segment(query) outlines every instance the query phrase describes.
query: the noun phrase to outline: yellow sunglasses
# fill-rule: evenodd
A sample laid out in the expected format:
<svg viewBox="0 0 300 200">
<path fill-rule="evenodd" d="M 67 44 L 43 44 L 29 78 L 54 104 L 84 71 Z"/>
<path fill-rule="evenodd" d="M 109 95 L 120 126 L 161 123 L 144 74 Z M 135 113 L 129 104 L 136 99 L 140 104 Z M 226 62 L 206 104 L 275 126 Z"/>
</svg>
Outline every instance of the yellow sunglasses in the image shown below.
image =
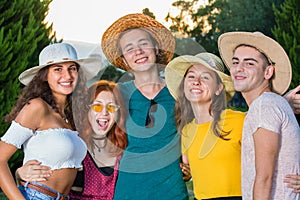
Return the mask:
<svg viewBox="0 0 300 200">
<path fill-rule="evenodd" d="M 101 112 L 105 106 L 107 110 L 107 111 L 111 113 L 113 113 L 117 111 L 120 107 L 121 106 L 113 104 L 111 103 L 106 105 L 99 103 L 94 104 L 88 105 L 96 112 Z"/>
</svg>

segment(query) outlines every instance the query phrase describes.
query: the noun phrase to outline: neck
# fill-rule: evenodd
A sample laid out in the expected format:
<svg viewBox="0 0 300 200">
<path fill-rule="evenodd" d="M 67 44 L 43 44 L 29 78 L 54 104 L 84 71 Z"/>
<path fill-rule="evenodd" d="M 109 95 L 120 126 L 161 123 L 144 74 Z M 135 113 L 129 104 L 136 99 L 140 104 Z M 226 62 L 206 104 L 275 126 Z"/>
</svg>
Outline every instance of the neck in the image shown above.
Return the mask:
<svg viewBox="0 0 300 200">
<path fill-rule="evenodd" d="M 102 137 L 92 137 L 93 140 L 104 140 L 108 137 L 104 136 Z"/>
<path fill-rule="evenodd" d="M 90 148 L 91 152 L 95 153 L 96 152 L 101 152 L 106 148 L 107 144 L 107 139 L 105 136 L 105 139 L 98 140 L 96 139 L 97 140 L 92 139 L 91 141 Z"/>
<path fill-rule="evenodd" d="M 53 94 L 56 104 L 61 114 L 62 113 L 64 116 L 64 111 L 67 99 L 67 96 L 65 95 L 55 95 Z"/>
<path fill-rule="evenodd" d="M 135 78 L 134 83 L 135 85 L 142 94 L 149 99 L 152 99 L 164 88 L 165 84 L 164 80 L 157 75 L 158 76 L 150 77 L 151 76 L 145 77 L 147 76 Z"/>
<path fill-rule="evenodd" d="M 242 92 L 242 96 L 243 96 L 248 106 L 250 106 L 254 100 L 264 93 L 265 92 L 271 92 L 271 90 L 269 86 L 270 85 L 264 85 L 266 86 L 262 87 L 246 92 Z"/>
<path fill-rule="evenodd" d="M 134 72 L 133 73 L 135 78 L 134 79 L 135 84 L 138 88 L 141 85 L 143 85 L 151 83 L 156 83 L 160 84 L 162 82 L 162 78 L 159 75 L 158 71 L 156 70 L 146 70 L 148 71 Z"/>
<path fill-rule="evenodd" d="M 192 102 L 192 107 L 195 118 L 197 124 L 202 124 L 210 121 L 214 118 L 210 115 L 209 111 L 210 105 L 210 103 L 205 104 L 193 103 Z"/>
</svg>

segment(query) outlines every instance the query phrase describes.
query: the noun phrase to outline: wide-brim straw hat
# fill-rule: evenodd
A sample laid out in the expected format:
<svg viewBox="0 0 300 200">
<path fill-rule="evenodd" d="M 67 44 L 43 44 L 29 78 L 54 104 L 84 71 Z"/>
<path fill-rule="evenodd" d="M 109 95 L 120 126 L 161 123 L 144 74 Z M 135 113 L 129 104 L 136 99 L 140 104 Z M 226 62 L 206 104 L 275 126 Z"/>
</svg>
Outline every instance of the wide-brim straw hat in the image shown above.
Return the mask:
<svg viewBox="0 0 300 200">
<path fill-rule="evenodd" d="M 242 44 L 249 45 L 254 47 L 261 52 L 267 56 L 268 60 L 274 63 L 275 71 L 275 77 L 271 80 L 272 84 L 273 91 L 281 95 L 285 93 L 289 86 L 291 82 L 292 76 L 292 69 L 290 61 L 288 56 L 285 51 L 280 44 L 271 38 L 266 36 L 259 32 L 229 32 L 221 35 L 218 40 L 218 45 L 221 56 L 224 62 L 228 69 L 231 67 L 232 63 L 233 54 L 236 47 Z"/>
<path fill-rule="evenodd" d="M 180 85 L 188 69 L 192 66 L 196 64 L 200 64 L 207 68 L 216 72 L 219 76 L 223 82 L 226 93 L 226 99 L 228 103 L 231 100 L 235 92 L 231 78 L 231 77 L 224 72 L 224 66 L 221 59 L 217 56 L 210 53 L 205 52 L 194 55 L 196 56 L 190 55 L 185 55 L 174 58 L 166 67 L 165 72 L 165 77 L 166 83 L 170 92 L 173 97 L 177 100 L 180 92 L 184 91 L 178 91 Z"/>
<path fill-rule="evenodd" d="M 171 32 L 164 26 L 153 18 L 147 15 L 139 13 L 135 13 L 133 14 L 129 14 L 122 17 L 115 21 L 103 34 L 101 44 L 103 52 L 108 60 L 115 66 L 124 70 L 128 71 L 130 68 L 124 62 L 120 54 L 118 45 L 119 41 L 119 36 L 125 31 L 130 29 L 139 28 L 143 29 L 150 33 L 154 39 L 158 42 L 158 48 L 160 49 L 163 62 L 162 64 L 166 65 L 173 57 L 174 52 L 175 48 L 175 39 Z"/>
<path fill-rule="evenodd" d="M 41 69 L 47 66 L 60 63 L 69 62 L 75 62 L 79 64 L 80 65 L 80 69 L 82 69 L 84 77 L 88 80 L 95 76 L 97 74 L 101 67 L 101 59 L 97 58 L 90 58 L 78 59 L 76 50 L 73 46 L 67 43 L 55 43 L 47 46 L 40 52 L 39 57 L 39 65 L 37 66 L 32 67 L 26 70 L 19 75 L 19 80 L 22 84 L 26 85 L 30 84 L 29 83 L 34 77 L 38 72 Z"/>
</svg>

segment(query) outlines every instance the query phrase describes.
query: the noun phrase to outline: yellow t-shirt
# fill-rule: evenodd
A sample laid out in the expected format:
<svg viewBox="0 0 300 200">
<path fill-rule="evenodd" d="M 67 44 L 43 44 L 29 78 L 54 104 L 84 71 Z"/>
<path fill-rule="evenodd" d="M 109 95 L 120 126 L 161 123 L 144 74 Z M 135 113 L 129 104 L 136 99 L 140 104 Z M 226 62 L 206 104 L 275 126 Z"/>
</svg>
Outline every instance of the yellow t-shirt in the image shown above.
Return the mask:
<svg viewBox="0 0 300 200">
<path fill-rule="evenodd" d="M 233 196 L 241 196 L 241 141 L 243 124 L 245 116 L 245 113 L 228 109 L 227 109 L 221 114 L 220 128 L 225 132 L 232 131 L 224 138 L 231 139 L 229 140 L 224 140 L 216 136 L 210 129 L 211 121 L 203 124 L 196 124 L 195 119 L 184 127 L 182 133 L 182 153 L 187 155 L 189 161 L 193 183 L 194 194 L 197 199 L 202 199 Z"/>
</svg>

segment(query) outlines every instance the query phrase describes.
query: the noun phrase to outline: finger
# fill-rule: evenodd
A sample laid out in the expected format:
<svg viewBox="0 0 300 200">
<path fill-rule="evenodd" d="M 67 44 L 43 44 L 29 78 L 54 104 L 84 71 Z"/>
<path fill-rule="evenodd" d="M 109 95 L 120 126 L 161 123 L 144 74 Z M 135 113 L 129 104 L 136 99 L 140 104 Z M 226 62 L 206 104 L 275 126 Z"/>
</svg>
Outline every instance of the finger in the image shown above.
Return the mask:
<svg viewBox="0 0 300 200">
<path fill-rule="evenodd" d="M 300 90 L 300 85 L 298 85 L 295 89 L 296 92 L 295 93 L 299 92 Z"/>
<path fill-rule="evenodd" d="M 28 161 L 23 165 L 39 165 L 42 163 L 37 160 L 30 160 Z"/>
<path fill-rule="evenodd" d="M 300 99 L 300 94 L 298 93 L 294 95 L 294 100 L 299 101 Z M 299 91 L 298 90 L 298 92 L 299 92 Z"/>
<path fill-rule="evenodd" d="M 49 174 L 36 174 L 34 175 L 26 176 L 26 181 L 46 181 L 48 177 L 52 176 Z"/>
<path fill-rule="evenodd" d="M 300 181 L 295 179 L 287 179 L 289 180 L 284 180 L 285 183 L 289 183 L 287 185 L 288 188 L 299 189 L 300 189 Z"/>
<path fill-rule="evenodd" d="M 300 91 L 300 85 L 297 86 L 297 87 L 293 89 L 289 92 L 288 93 L 295 95 L 296 93 Z"/>
<path fill-rule="evenodd" d="M 300 193 L 300 188 L 296 188 L 298 189 L 293 189 L 293 192 L 296 193 Z"/>
<path fill-rule="evenodd" d="M 52 172 L 52 170 L 35 170 L 31 173 L 34 175 L 42 177 L 47 177 L 51 176 Z"/>
<path fill-rule="evenodd" d="M 48 170 L 51 168 L 49 166 L 41 165 L 41 163 L 39 164 L 34 163 L 30 164 L 29 163 L 27 164 L 29 168 L 30 167 L 33 169 L 44 169 Z"/>
<path fill-rule="evenodd" d="M 290 174 L 289 174 L 284 177 L 288 179 L 293 179 L 300 180 L 300 175 Z"/>
<path fill-rule="evenodd" d="M 186 170 L 182 170 L 182 172 L 186 175 L 188 175 L 190 173 Z"/>
</svg>

